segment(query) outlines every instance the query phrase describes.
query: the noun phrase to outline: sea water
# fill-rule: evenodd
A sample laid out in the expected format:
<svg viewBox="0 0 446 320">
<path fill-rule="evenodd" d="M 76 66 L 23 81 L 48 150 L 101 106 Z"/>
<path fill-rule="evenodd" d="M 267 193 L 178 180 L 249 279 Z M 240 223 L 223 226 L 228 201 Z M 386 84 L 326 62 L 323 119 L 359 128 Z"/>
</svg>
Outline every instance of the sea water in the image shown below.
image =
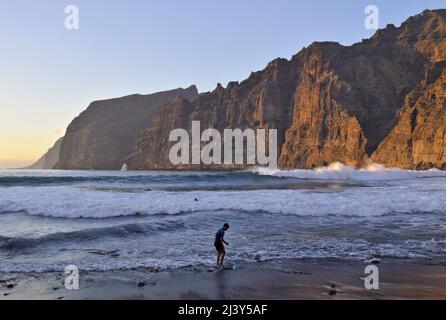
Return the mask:
<svg viewBox="0 0 446 320">
<path fill-rule="evenodd" d="M 338 164 L 326 168 L 288 171 L 258 169 L 236 172 L 41 171 L 0 170 L 0 272 L 16 272 L 62 270 L 68 265 L 75 265 L 82 270 L 109 270 L 141 267 L 167 269 L 198 265 L 215 265 L 215 255 L 213 243 L 216 231 L 226 222 L 231 226 L 226 234 L 228 263 L 250 262 L 282 259 L 335 258 L 362 261 L 375 257 L 382 259 L 427 259 L 435 263 L 443 263 L 446 251 L 446 172 L 436 170 L 426 171 L 410 171 L 372 166 L 363 170 L 357 170 Z"/>
</svg>

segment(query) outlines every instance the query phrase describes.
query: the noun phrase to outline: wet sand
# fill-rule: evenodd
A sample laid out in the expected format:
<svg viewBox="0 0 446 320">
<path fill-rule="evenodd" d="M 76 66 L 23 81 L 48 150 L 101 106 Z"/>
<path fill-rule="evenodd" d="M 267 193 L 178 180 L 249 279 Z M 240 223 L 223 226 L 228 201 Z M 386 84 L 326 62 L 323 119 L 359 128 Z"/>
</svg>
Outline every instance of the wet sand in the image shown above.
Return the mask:
<svg viewBox="0 0 446 320">
<path fill-rule="evenodd" d="M 42 300 L 129 299 L 134 300 L 147 299 L 222 300 L 287 300 L 328 299 L 338 300 L 353 299 L 446 299 L 446 264 L 442 263 L 433 265 L 426 262 L 381 261 L 378 265 L 380 276 L 380 290 L 366 290 L 364 284 L 364 269 L 369 264 L 348 261 L 325 259 L 314 260 L 294 260 L 248 263 L 236 266 L 235 271 L 230 265 L 225 271 L 216 271 L 207 266 L 191 267 L 174 270 L 163 271 L 143 269 L 96 272 L 80 272 L 80 290 L 67 290 L 64 285 L 65 276 L 64 272 L 32 273 L 0 273 L 0 300 L 35 299 Z"/>
</svg>

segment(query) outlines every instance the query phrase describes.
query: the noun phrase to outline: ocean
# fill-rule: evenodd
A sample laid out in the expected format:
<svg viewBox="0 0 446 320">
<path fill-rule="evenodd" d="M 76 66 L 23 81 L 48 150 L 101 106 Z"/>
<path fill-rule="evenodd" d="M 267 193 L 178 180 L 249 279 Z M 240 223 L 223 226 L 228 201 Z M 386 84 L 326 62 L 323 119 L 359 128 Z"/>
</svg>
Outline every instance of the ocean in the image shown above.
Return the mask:
<svg viewBox="0 0 446 320">
<path fill-rule="evenodd" d="M 161 270 L 215 264 L 214 234 L 226 221 L 231 226 L 225 238 L 229 243 L 227 261 L 234 264 L 262 260 L 335 258 L 366 262 L 370 258 L 431 261 L 430 263 L 442 263 L 446 252 L 446 173 L 438 170 L 420 171 L 388 169 L 375 165 L 359 171 L 338 163 L 322 169 L 284 171 L 259 168 L 236 172 L 40 171 L 20 170 L 0 170 L 0 272 L 36 272 L 59 271 L 70 265 L 76 265 L 79 269 L 94 271 L 139 268 L 143 267 Z"/>
</svg>

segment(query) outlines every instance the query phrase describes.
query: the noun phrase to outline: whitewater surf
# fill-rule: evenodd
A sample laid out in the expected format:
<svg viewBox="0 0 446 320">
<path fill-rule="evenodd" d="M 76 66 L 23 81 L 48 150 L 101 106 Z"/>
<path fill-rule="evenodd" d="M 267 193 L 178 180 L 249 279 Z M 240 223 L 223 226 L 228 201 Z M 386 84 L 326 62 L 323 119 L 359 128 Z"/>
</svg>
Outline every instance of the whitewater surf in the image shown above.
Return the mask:
<svg viewBox="0 0 446 320">
<path fill-rule="evenodd" d="M 385 168 L 375 165 L 359 171 L 336 163 L 328 167 L 312 170 L 281 171 L 256 168 L 239 172 L 149 172 L 115 171 L 0 171 L 0 270 L 5 272 L 62 270 L 67 265 L 74 264 L 82 270 L 103 270 L 130 269 L 139 267 L 168 269 L 199 265 L 214 265 L 213 236 L 216 228 L 226 222 L 231 223 L 230 242 L 238 250 L 231 250 L 228 260 L 232 263 L 254 261 L 260 256 L 262 260 L 335 258 L 357 261 L 367 261 L 374 257 L 393 259 L 427 259 L 433 263 L 445 255 L 446 249 L 446 173 L 441 171 L 413 171 Z"/>
</svg>

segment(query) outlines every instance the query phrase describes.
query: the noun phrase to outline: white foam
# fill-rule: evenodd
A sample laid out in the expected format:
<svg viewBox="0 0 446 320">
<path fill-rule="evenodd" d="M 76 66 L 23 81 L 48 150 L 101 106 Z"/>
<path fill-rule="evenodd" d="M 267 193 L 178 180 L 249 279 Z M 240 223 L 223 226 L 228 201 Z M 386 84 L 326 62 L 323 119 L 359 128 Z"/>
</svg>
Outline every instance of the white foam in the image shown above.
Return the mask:
<svg viewBox="0 0 446 320">
<path fill-rule="evenodd" d="M 436 169 L 429 170 L 425 171 L 407 170 L 396 168 L 387 168 L 379 164 L 373 164 L 361 169 L 356 169 L 338 162 L 336 162 L 326 167 L 322 167 L 311 170 L 305 170 L 301 169 L 293 170 L 277 170 L 260 167 L 253 168 L 249 171 L 262 175 L 267 175 L 281 177 L 290 177 L 302 179 L 333 180 L 354 180 L 371 181 L 408 180 L 426 177 L 446 177 L 446 172 Z"/>
<path fill-rule="evenodd" d="M 414 212 L 446 212 L 445 204 L 446 200 L 446 178 L 435 179 L 436 184 L 401 184 L 393 186 L 361 187 L 308 190 L 266 190 L 244 191 L 221 191 L 167 192 L 159 191 L 135 193 L 127 193 L 96 191 L 73 187 L 62 186 L 40 187 L 20 187 L 2 188 L 0 195 L 0 212 L 25 210 L 32 215 L 39 215 L 68 218 L 103 218 L 130 215 L 137 213 L 146 214 L 177 214 L 194 211 L 210 211 L 227 210 L 256 212 L 263 211 L 279 214 L 318 215 L 342 215 L 365 216 L 381 215 L 393 212 L 409 213 Z"/>
</svg>

